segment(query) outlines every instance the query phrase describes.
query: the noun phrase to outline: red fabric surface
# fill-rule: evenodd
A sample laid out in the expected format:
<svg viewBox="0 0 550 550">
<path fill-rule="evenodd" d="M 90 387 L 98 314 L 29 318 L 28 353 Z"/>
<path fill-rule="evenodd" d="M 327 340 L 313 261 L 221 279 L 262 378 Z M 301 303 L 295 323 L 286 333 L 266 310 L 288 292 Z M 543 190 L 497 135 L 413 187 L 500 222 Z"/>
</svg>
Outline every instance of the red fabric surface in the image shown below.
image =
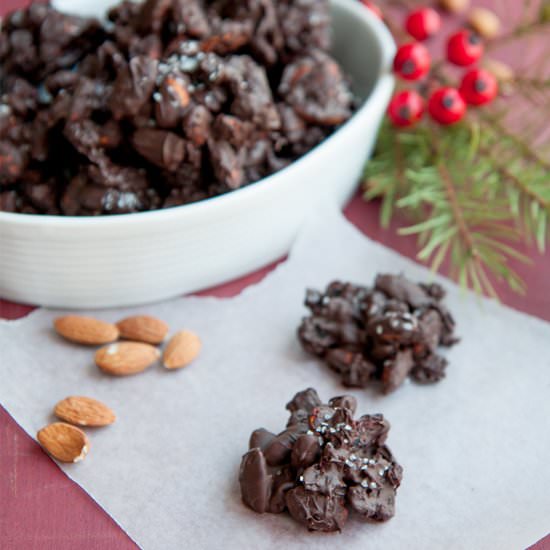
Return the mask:
<svg viewBox="0 0 550 550">
<path fill-rule="evenodd" d="M 0 406 L 0 550 L 73 550 L 80 547 L 89 550 L 124 550 L 137 547 L 105 512 L 79 487 L 67 478 L 61 470 L 45 455 L 37 444 L 20 429 L 12 418 Z M 535 261 L 532 267 L 516 266 L 529 285 L 529 293 L 522 298 L 499 286 L 499 291 L 502 301 L 512 307 L 550 321 L 550 252 L 542 257 L 532 250 L 525 250 Z M 385 231 L 378 226 L 378 205 L 365 204 L 357 198 L 347 208 L 346 214 L 366 235 L 410 257 L 414 257 L 415 243 L 413 238 L 396 237 L 395 226 Z M 227 297 L 237 294 L 245 287 L 261 280 L 273 266 L 269 266 L 253 274 L 200 294 Z M 33 307 L 13 304 L 0 300 L 0 318 L 17 319 L 29 313 Z M 30 0 L 0 0 L 0 15 L 18 7 L 29 4 Z M 531 547 L 535 550 L 550 550 L 550 536 Z"/>
</svg>

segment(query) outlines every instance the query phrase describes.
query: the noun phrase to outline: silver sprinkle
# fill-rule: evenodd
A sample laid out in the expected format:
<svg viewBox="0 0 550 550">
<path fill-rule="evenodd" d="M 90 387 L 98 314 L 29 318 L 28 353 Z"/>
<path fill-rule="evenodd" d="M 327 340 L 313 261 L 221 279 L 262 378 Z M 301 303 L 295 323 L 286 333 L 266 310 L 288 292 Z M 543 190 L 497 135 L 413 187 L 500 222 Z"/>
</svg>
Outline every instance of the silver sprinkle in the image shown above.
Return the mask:
<svg viewBox="0 0 550 550">
<path fill-rule="evenodd" d="M 357 456 L 354 454 L 350 454 L 349 458 L 351 461 L 355 461 L 357 460 Z"/>
<path fill-rule="evenodd" d="M 364 488 L 368 488 L 369 486 L 369 485 L 368 481 L 364 480 L 362 481 L 361 482 L 361 486 Z"/>
<path fill-rule="evenodd" d="M 386 471 L 385 469 L 381 469 L 381 471 L 380 469 L 378 473 L 380 476 L 384 476 L 384 475 Z"/>
<path fill-rule="evenodd" d="M 299 481 L 303 483 L 304 482 L 304 478 L 302 474 L 299 478 Z"/>
<path fill-rule="evenodd" d="M 307 433 L 307 435 L 313 435 L 314 432 L 311 430 L 309 430 L 305 433 Z"/>
<path fill-rule="evenodd" d="M 375 330 L 376 332 L 376 334 L 381 335 L 383 333 L 383 329 L 382 325 L 377 325 Z"/>
<path fill-rule="evenodd" d="M 376 482 L 371 482 L 370 484 L 370 488 L 372 489 L 376 489 L 378 486 Z"/>
</svg>

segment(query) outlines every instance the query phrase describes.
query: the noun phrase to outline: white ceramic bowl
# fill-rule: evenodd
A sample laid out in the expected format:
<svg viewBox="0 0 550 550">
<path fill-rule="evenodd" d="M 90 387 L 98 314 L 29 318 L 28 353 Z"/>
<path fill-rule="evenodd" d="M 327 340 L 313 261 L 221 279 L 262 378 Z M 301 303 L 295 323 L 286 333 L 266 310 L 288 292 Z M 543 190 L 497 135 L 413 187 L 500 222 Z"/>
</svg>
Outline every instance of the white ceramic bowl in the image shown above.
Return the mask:
<svg viewBox="0 0 550 550">
<path fill-rule="evenodd" d="M 394 85 L 390 67 L 394 51 L 394 43 L 386 27 L 356 0 L 333 0 L 334 54 L 353 81 L 354 91 L 366 100 L 350 121 L 315 149 L 285 169 L 246 188 L 201 202 L 159 211 L 103 217 L 64 217 L 0 213 L 0 296 L 10 300 L 54 307 L 75 308 L 93 308 L 143 304 L 206 288 L 245 274 L 282 256 L 288 251 L 302 221 L 320 197 L 327 197 L 341 205 L 350 197 L 358 181 L 366 159 L 371 152 Z"/>
</svg>

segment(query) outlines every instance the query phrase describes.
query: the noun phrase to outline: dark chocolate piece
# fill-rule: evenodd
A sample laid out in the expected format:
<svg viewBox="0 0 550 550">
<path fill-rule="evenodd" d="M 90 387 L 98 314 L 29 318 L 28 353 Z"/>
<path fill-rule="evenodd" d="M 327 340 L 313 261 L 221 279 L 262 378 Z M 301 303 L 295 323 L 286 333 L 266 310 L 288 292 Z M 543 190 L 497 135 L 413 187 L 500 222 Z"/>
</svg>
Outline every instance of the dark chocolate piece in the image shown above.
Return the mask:
<svg viewBox="0 0 550 550">
<path fill-rule="evenodd" d="M 243 456 L 239 477 L 243 502 L 257 512 L 283 513 L 286 509 L 292 517 L 311 531 L 339 531 L 343 529 L 348 517 L 348 507 L 354 510 L 361 519 L 378 522 L 387 520 L 394 515 L 396 491 L 401 482 L 402 470 L 385 443 L 390 426 L 381 414 L 365 415 L 356 420 L 353 418 L 357 403 L 353 396 L 344 395 L 332 398 L 328 405 L 322 404 L 315 390 L 310 388 L 297 394 L 286 406 L 291 415 L 288 428 L 276 436 L 262 428 L 254 431 L 250 439 L 250 450 Z"/>
<path fill-rule="evenodd" d="M 264 450 L 267 445 L 272 442 L 276 435 L 262 428 L 254 431 L 251 435 L 249 443 L 249 449 L 258 448 Z"/>
<path fill-rule="evenodd" d="M 338 64 L 324 52 L 319 50 L 314 50 L 285 68 L 279 89 L 280 93 L 299 115 L 307 122 L 315 124 L 332 126 L 340 124 L 349 118 L 352 99 Z"/>
<path fill-rule="evenodd" d="M 107 22 L 64 14 L 47 5 L 35 4 L 6 16 L 0 31 L 0 210 L 38 214 L 95 215 L 126 213 L 185 204 L 226 193 L 263 178 L 283 168 L 320 143 L 352 114 L 353 103 L 348 82 L 330 55 L 330 0 L 245 0 L 241 2 L 190 0 L 146 0 L 140 3 L 124 0 L 110 10 Z M 361 339 L 350 323 L 340 330 L 350 342 Z M 131 176 L 123 189 L 119 183 L 110 185 L 122 173 Z M 364 375 L 355 368 L 349 376 L 350 383 Z"/>
<path fill-rule="evenodd" d="M 291 452 L 291 463 L 292 467 L 297 469 L 306 468 L 315 462 L 318 456 L 320 449 L 320 445 L 317 436 L 310 434 L 302 434 L 296 441 Z"/>
<path fill-rule="evenodd" d="M 305 525 L 309 531 L 341 531 L 345 524 L 348 516 L 348 512 L 343 498 L 322 494 L 323 493 L 309 491 L 303 487 L 299 486 L 289 491 L 286 495 L 286 502 L 290 515 L 298 522 Z"/>
<path fill-rule="evenodd" d="M 253 448 L 244 455 L 241 465 L 239 479 L 241 487 L 243 501 L 252 509 L 259 513 L 265 513 L 271 493 L 272 478 L 268 473 L 265 457 L 258 448 Z"/>
<path fill-rule="evenodd" d="M 424 285 L 411 282 L 402 276 L 385 274 L 377 276 L 374 289 L 348 283 L 332 282 L 325 291 L 307 290 L 305 304 L 312 314 L 303 319 L 298 331 L 298 337 L 305 350 L 322 358 L 334 370 L 340 374 L 344 386 L 365 387 L 379 380 L 384 393 L 394 391 L 409 375 L 413 380 L 423 383 L 432 383 L 444 378 L 447 361 L 436 353 L 439 346 L 451 346 L 459 340 L 454 336 L 455 322 L 442 301 L 445 295 L 443 288 L 437 284 Z"/>
</svg>

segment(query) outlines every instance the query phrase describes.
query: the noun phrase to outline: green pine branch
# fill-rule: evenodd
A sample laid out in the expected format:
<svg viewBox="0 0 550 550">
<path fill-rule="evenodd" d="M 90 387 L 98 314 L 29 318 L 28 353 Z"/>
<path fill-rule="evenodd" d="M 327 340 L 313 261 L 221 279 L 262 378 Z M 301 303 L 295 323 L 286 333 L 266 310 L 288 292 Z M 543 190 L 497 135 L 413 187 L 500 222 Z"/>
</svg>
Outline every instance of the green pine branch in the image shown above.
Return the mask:
<svg viewBox="0 0 550 550">
<path fill-rule="evenodd" d="M 484 131 L 477 125 L 461 125 L 451 129 L 442 129 L 428 123 L 409 131 L 398 130 L 386 123 L 382 129 L 377 152 L 365 171 L 365 198 L 382 198 L 381 222 L 386 226 L 397 209 L 410 223 L 398 231 L 403 235 L 417 235 L 419 244 L 418 259 L 429 264 L 436 272 L 448 259 L 452 275 L 464 286 L 495 297 L 497 293 L 491 280 L 504 280 L 516 292 L 525 292 L 525 285 L 511 265 L 512 260 L 528 263 L 529 259 L 517 251 L 517 244 L 532 234 L 543 250 L 548 229 L 548 191 L 543 181 L 524 177 L 518 167 L 504 165 L 487 153 L 488 139 Z"/>
</svg>

